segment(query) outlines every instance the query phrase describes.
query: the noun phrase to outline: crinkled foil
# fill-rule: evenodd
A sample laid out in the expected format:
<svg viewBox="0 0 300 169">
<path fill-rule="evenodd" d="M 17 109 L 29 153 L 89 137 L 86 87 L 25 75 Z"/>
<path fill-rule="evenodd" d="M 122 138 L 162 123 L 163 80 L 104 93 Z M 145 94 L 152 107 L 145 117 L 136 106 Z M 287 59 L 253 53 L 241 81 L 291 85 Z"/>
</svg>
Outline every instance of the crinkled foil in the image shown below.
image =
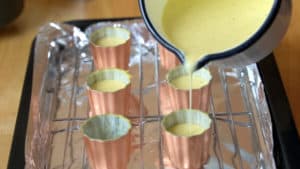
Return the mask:
<svg viewBox="0 0 300 169">
<path fill-rule="evenodd" d="M 159 85 L 164 79 L 166 72 L 159 64 L 159 54 L 157 48 L 157 43 L 151 36 L 141 20 L 130 20 L 119 22 L 100 22 L 89 27 L 85 31 L 70 25 L 54 23 L 50 23 L 42 27 L 37 35 L 34 52 L 34 63 L 33 86 L 29 122 L 26 141 L 26 169 L 84 169 L 89 168 L 87 160 L 80 127 L 86 119 L 89 111 L 86 87 L 86 77 L 93 69 L 93 61 L 90 54 L 88 37 L 93 30 L 103 26 L 124 26 L 132 31 L 132 41 L 131 54 L 129 66 L 132 77 L 130 104 L 130 118 L 134 126 L 131 135 L 133 141 L 128 169 L 137 169 L 142 168 L 149 169 L 160 168 L 173 169 L 165 153 L 161 143 L 159 101 Z M 273 148 L 272 124 L 261 79 L 257 68 L 255 64 L 242 68 L 223 69 L 212 64 L 208 66 L 213 76 L 213 80 L 211 89 L 212 95 L 210 99 L 210 115 L 213 121 L 212 140 L 210 151 L 210 159 L 204 168 L 209 169 L 229 169 L 233 168 L 242 169 L 276 169 L 272 152 Z"/>
</svg>

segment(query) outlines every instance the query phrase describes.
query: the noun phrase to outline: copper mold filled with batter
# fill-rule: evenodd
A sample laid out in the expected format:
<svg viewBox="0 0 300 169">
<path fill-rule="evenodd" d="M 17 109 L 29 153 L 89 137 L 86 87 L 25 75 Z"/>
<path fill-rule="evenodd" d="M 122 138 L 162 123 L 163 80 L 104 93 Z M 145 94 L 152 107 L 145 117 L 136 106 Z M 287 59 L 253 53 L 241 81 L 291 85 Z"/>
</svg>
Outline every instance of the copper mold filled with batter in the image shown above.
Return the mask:
<svg viewBox="0 0 300 169">
<path fill-rule="evenodd" d="M 170 160 L 172 165 L 176 168 L 181 169 L 202 169 L 207 162 L 209 158 L 209 146 L 211 138 L 211 120 L 207 114 L 203 112 L 196 110 L 192 110 L 186 109 L 184 110 L 180 110 L 172 113 L 168 115 L 163 119 L 162 124 L 164 130 L 163 133 L 163 139 L 165 147 L 165 150 Z M 204 129 L 202 133 L 196 135 L 188 136 L 179 136 L 167 130 L 177 124 L 186 123 L 199 125 Z"/>
<path fill-rule="evenodd" d="M 89 116 L 110 113 L 120 114 L 125 116 L 129 114 L 129 106 L 130 100 L 128 99 L 130 95 L 130 76 L 127 72 L 120 69 L 117 69 L 114 68 L 110 69 L 105 69 L 93 72 L 88 76 L 87 80 L 88 90 L 87 88 L 90 108 L 91 110 Z M 117 80 L 123 82 L 125 85 L 125 87 L 121 89 L 112 92 L 102 91 L 96 90 L 92 88 L 92 85 L 97 82 L 95 81 L 100 81 L 103 80 Z"/>
<path fill-rule="evenodd" d="M 131 37 L 130 33 L 127 29 L 119 27 L 102 27 L 104 28 L 100 28 L 91 34 L 90 41 L 90 46 L 95 66 L 96 69 L 111 68 L 118 68 L 122 69 L 127 70 L 129 69 L 128 62 L 129 64 L 130 51 L 131 41 Z M 97 44 L 97 41 L 102 38 L 108 38 L 115 38 L 124 39 L 123 43 L 114 45 L 111 45 L 105 46 Z"/>
<path fill-rule="evenodd" d="M 168 72 L 166 82 L 162 83 L 160 91 L 161 111 L 164 115 L 165 114 L 182 109 L 185 109 L 189 108 L 189 90 L 184 90 L 176 88 L 171 82 L 175 79 L 181 76 L 187 75 L 187 73 L 184 67 L 180 66 Z M 202 69 L 193 73 L 193 77 L 194 76 L 200 77 L 203 81 L 202 85 L 201 85 L 196 89 L 192 89 L 192 109 L 199 109 L 202 111 L 206 112 L 208 111 L 209 103 L 210 89 L 212 78 L 211 74 L 210 73 L 207 69 Z"/>
</svg>

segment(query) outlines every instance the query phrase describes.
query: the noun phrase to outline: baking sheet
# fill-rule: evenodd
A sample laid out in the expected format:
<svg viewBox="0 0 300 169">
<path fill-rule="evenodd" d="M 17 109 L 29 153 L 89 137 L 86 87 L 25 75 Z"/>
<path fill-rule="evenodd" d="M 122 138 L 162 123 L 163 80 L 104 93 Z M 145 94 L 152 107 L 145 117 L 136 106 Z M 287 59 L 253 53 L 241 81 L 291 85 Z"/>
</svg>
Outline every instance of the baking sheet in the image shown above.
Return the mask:
<svg viewBox="0 0 300 169">
<path fill-rule="evenodd" d="M 89 29 L 84 32 L 73 26 L 55 23 L 50 23 L 42 27 L 37 37 L 34 59 L 34 74 L 29 126 L 27 134 L 26 149 L 26 168 L 88 168 L 81 133 L 78 126 L 87 118 L 88 107 L 86 93 L 86 76 L 94 69 L 88 46 L 88 39 Z M 263 87 L 256 65 L 250 65 L 245 68 L 223 69 L 213 64 L 209 66 L 214 78 L 212 90 L 212 97 L 211 114 L 215 123 L 210 161 L 205 168 L 275 168 L 272 152 L 273 146 L 271 121 L 264 94 Z M 131 160 L 127 168 L 141 168 L 141 164 L 146 168 L 157 168 L 163 166 L 172 168 L 164 154 L 160 155 L 158 130 L 159 122 L 150 118 L 158 115 L 157 80 L 156 76 L 164 77 L 164 71 L 156 67 L 159 63 L 156 41 L 149 34 L 141 20 L 129 20 L 120 22 L 102 22 L 97 25 L 113 25 L 117 26 L 120 24 L 128 26 L 133 34 L 132 54 L 130 61 L 130 72 L 133 76 L 132 94 L 138 101 L 143 103 L 143 109 L 137 109 L 131 105 L 133 116 L 140 117 L 141 111 L 145 114 L 144 125 L 137 124 L 134 136 L 135 140 Z M 141 150 L 140 144 L 141 140 L 145 143 Z M 236 131 L 232 133 L 232 125 Z M 233 121 L 228 118 L 233 116 Z M 159 164 L 163 160 L 163 165 Z M 143 131 L 144 135 L 139 133 Z"/>
</svg>

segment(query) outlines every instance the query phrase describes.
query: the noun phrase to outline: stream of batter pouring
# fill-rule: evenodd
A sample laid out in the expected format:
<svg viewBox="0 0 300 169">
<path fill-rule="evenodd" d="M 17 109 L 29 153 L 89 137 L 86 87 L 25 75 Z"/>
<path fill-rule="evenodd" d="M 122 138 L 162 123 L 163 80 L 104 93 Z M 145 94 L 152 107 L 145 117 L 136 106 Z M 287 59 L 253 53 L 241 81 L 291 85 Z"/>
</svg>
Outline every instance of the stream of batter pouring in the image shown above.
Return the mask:
<svg viewBox="0 0 300 169">
<path fill-rule="evenodd" d="M 219 53 L 235 47 L 249 39 L 262 25 L 266 19 L 272 8 L 274 0 L 167 0 L 162 17 L 163 34 L 168 41 L 183 52 L 185 56 L 185 67 L 189 73 L 188 80 L 181 78 L 181 80 L 177 80 L 183 88 L 189 90 L 189 108 L 192 109 L 192 90 L 195 82 L 195 78 L 192 73 L 197 62 L 199 60 L 208 54 Z M 193 128 L 182 126 L 173 131 L 183 134 L 181 133 L 195 133 Z"/>
</svg>

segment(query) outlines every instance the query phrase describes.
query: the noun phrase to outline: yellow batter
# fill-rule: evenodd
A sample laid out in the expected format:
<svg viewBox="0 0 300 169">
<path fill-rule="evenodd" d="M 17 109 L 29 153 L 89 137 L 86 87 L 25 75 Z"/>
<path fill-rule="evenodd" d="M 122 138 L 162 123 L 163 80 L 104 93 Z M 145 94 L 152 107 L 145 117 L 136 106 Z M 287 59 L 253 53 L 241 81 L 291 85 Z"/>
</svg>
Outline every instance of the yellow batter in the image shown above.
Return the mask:
<svg viewBox="0 0 300 169">
<path fill-rule="evenodd" d="M 123 82 L 118 80 L 100 80 L 102 81 L 98 81 L 94 83 L 91 87 L 93 89 L 98 91 L 107 92 L 113 92 L 117 91 L 126 87 L 126 83 Z"/>
<path fill-rule="evenodd" d="M 201 134 L 204 130 L 202 127 L 196 124 L 184 123 L 180 124 L 178 124 L 168 129 L 167 130 L 173 134 L 180 136 L 187 136 L 187 137 Z"/>
<path fill-rule="evenodd" d="M 185 90 L 193 89 L 197 89 L 201 88 L 204 84 L 205 83 L 207 83 L 207 81 L 206 81 L 202 78 L 198 76 L 192 76 L 192 80 L 191 81 L 191 76 L 189 75 L 183 75 L 185 76 L 181 76 L 175 79 L 170 82 L 172 85 L 178 89 Z"/>
<path fill-rule="evenodd" d="M 120 45 L 126 42 L 126 39 L 125 39 L 118 37 L 102 37 L 104 38 L 97 39 L 95 43 L 96 45 L 106 47 L 111 47 Z"/>
<path fill-rule="evenodd" d="M 165 36 L 174 46 L 183 51 L 186 57 L 186 61 L 191 65 L 203 57 L 208 54 L 221 52 L 232 48 L 244 42 L 256 32 L 262 25 L 266 19 L 272 7 L 274 0 L 168 0 L 165 6 L 162 18 L 162 24 Z"/>
</svg>

